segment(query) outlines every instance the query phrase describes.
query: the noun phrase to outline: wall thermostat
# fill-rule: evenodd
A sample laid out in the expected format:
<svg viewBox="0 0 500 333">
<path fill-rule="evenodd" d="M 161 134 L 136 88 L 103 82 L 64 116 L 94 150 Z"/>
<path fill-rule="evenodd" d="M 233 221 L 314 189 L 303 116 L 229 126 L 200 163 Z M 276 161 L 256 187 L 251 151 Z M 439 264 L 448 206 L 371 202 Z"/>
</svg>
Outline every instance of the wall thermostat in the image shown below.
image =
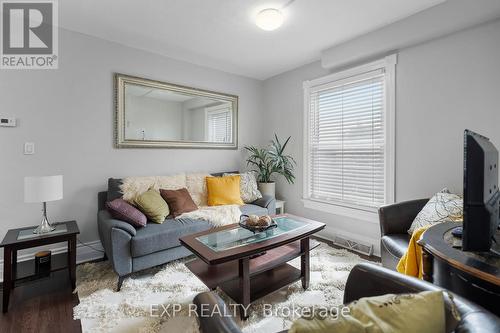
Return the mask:
<svg viewBox="0 0 500 333">
<path fill-rule="evenodd" d="M 0 126 L 5 127 L 15 127 L 16 125 L 16 119 L 12 117 L 7 118 L 3 117 L 0 117 Z"/>
</svg>

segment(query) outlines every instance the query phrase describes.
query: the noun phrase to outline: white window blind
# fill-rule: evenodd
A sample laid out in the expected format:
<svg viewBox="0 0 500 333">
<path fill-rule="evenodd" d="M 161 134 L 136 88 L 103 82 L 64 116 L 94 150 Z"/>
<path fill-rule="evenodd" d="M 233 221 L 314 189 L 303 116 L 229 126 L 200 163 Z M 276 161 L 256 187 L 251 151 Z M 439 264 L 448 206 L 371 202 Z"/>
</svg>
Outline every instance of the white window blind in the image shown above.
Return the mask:
<svg viewBox="0 0 500 333">
<path fill-rule="evenodd" d="M 308 125 L 309 123 L 307 156 L 308 180 L 307 197 L 312 200 L 367 207 L 377 207 L 385 203 L 385 150 L 384 113 L 385 106 L 384 77 L 384 70 L 376 70 L 370 72 L 311 88 L 309 94 Z"/>
<path fill-rule="evenodd" d="M 231 121 L 232 123 L 231 115 L 231 111 L 229 107 L 223 108 L 218 108 L 214 110 L 207 110 L 207 134 L 208 141 L 213 142 L 231 142 Z"/>
</svg>

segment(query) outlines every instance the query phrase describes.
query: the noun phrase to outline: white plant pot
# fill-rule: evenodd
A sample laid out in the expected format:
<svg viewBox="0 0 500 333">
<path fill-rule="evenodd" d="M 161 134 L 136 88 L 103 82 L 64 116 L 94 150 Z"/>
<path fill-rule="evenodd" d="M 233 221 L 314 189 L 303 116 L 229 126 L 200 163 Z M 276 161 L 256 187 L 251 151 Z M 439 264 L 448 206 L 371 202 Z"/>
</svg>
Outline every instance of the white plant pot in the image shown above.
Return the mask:
<svg viewBox="0 0 500 333">
<path fill-rule="evenodd" d="M 259 182 L 258 185 L 259 191 L 260 191 L 262 195 L 268 195 L 274 198 L 275 198 L 275 182 L 263 183 L 265 182 Z"/>
</svg>

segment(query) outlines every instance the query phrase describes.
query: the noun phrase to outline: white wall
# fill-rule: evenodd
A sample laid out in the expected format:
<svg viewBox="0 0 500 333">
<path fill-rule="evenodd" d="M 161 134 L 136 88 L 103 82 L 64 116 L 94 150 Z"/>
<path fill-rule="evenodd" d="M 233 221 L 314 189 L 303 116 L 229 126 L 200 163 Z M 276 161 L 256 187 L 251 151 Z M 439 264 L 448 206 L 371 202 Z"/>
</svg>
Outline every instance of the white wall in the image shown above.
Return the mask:
<svg viewBox="0 0 500 333">
<path fill-rule="evenodd" d="M 97 192 L 107 189 L 107 177 L 120 177 L 138 175 L 162 175 L 185 171 L 221 171 L 238 169 L 243 157 L 241 150 L 145 149 L 114 149 L 113 144 L 113 73 L 117 72 L 231 94 L 239 95 L 239 146 L 262 143 L 260 132 L 256 131 L 263 119 L 262 102 L 262 82 L 255 80 L 170 59 L 160 56 L 80 34 L 60 30 L 60 61 L 58 70 L 0 71 L 0 113 L 17 117 L 19 124 L 16 128 L 0 127 L 0 238 L 4 236 L 8 229 L 24 226 L 35 225 L 39 222 L 41 205 L 23 203 L 23 176 L 64 174 L 64 200 L 48 203 L 48 214 L 53 221 L 76 219 L 81 231 L 80 237 L 84 242 L 98 240 L 96 224 Z M 23 142 L 34 142 L 36 146 L 36 155 L 23 155 Z"/>
<path fill-rule="evenodd" d="M 500 149 L 500 20 L 400 51 L 397 67 L 396 100 L 396 201 L 428 197 L 445 186 L 460 193 L 462 184 L 463 129 L 469 128 L 490 137 L 494 144 Z M 326 222 L 328 234 L 339 233 L 352 234 L 361 240 L 371 240 L 378 246 L 379 224 L 359 221 L 306 209 L 302 206 L 302 121 L 303 111 L 302 82 L 329 74 L 318 61 L 266 80 L 264 84 L 264 99 L 267 116 L 267 132 L 277 132 L 280 137 L 292 136 L 290 153 L 298 159 L 297 180 L 293 186 L 279 181 L 277 191 L 287 202 L 287 211 Z"/>
</svg>

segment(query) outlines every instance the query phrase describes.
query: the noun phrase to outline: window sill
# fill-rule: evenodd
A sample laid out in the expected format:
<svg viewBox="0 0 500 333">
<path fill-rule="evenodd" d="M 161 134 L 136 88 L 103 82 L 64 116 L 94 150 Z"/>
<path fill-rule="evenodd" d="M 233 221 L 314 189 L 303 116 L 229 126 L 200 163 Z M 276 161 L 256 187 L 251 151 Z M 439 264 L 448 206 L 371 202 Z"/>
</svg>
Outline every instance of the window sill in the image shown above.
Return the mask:
<svg viewBox="0 0 500 333">
<path fill-rule="evenodd" d="M 328 203 L 324 202 L 307 199 L 302 199 L 305 208 L 324 212 L 347 217 L 368 222 L 376 224 L 380 223 L 379 222 L 378 213 L 376 209 L 373 209 L 373 211 L 370 211 L 363 209 L 343 206 L 332 203 Z"/>
</svg>

